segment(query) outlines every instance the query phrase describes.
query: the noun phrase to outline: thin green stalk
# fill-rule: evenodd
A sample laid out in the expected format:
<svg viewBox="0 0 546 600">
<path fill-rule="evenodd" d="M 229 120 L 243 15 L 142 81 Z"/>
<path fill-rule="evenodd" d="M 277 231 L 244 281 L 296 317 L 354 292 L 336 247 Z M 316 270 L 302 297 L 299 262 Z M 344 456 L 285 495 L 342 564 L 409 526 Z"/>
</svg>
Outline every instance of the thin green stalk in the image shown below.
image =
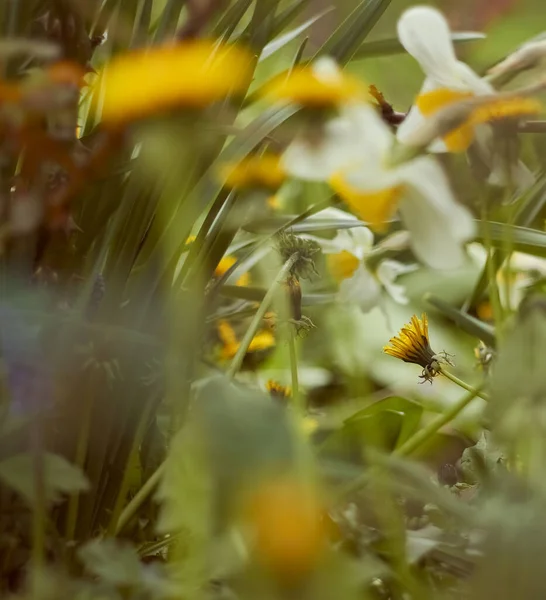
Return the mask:
<svg viewBox="0 0 546 600">
<path fill-rule="evenodd" d="M 426 426 L 411 437 L 403 444 L 392 453 L 399 457 L 408 456 L 425 443 L 445 425 L 449 423 L 459 415 L 463 410 L 476 397 L 480 395 L 481 386 L 477 389 L 473 389 L 456 403 L 447 411 L 443 414 L 439 415 Z"/>
<path fill-rule="evenodd" d="M 123 510 L 115 526 L 114 535 L 118 535 L 129 522 L 154 490 L 158 484 L 165 470 L 165 462 L 163 462 L 156 470 Z"/>
<path fill-rule="evenodd" d="M 87 454 L 89 439 L 94 395 L 89 390 L 85 396 L 83 407 L 82 424 L 78 439 L 75 459 L 75 463 L 79 468 L 83 470 Z M 75 536 L 79 503 L 79 494 L 73 494 L 69 500 L 66 522 L 66 540 L 73 540 Z"/>
<path fill-rule="evenodd" d="M 119 488 L 114 507 L 107 529 L 109 535 L 114 535 L 128 493 L 130 481 L 130 467 L 135 461 L 143 440 L 152 410 L 156 403 L 157 399 L 156 395 L 152 395 L 148 400 L 141 415 L 132 443 L 125 467 L 121 484 Z"/>
<path fill-rule="evenodd" d="M 482 213 L 482 218 L 483 238 L 487 251 L 486 268 L 489 286 L 489 295 L 493 311 L 494 318 L 497 325 L 496 334 L 499 337 L 501 333 L 504 315 L 497 282 L 497 272 L 493 258 L 496 254 L 492 244 L 491 236 L 488 221 L 487 211 L 484 206 Z"/>
<path fill-rule="evenodd" d="M 292 397 L 294 406 L 300 415 L 303 415 L 305 408 L 302 403 L 299 387 L 297 356 L 296 345 L 296 334 L 292 327 L 288 335 L 288 342 L 290 359 L 291 377 Z"/>
<path fill-rule="evenodd" d="M 287 276 L 300 255 L 296 252 L 288 259 L 280 270 L 261 303 L 245 334 L 237 351 L 228 369 L 226 374 L 231 380 L 238 371 L 249 348 L 251 341 L 258 330 L 265 314 L 271 304 L 278 289 Z"/>
<path fill-rule="evenodd" d="M 478 390 L 457 377 L 450 372 L 442 368 L 440 371 L 445 377 L 449 379 L 463 389 L 469 392 L 475 392 L 476 396 L 477 396 L 487 401 L 489 400 L 489 396 L 485 393 L 479 390 L 482 388 L 478 389 Z"/>
</svg>

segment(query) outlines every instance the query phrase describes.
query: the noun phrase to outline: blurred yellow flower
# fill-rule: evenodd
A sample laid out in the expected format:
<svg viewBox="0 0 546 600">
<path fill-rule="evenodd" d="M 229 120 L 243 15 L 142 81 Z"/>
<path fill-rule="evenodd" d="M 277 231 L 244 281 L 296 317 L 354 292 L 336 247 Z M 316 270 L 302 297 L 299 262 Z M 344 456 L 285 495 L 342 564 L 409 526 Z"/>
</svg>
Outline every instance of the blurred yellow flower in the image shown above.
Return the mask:
<svg viewBox="0 0 546 600">
<path fill-rule="evenodd" d="M 240 342 L 233 328 L 228 321 L 223 319 L 218 322 L 217 328 L 218 336 L 222 344 L 219 355 L 220 360 L 230 360 L 235 356 L 240 346 Z M 276 341 L 273 333 L 267 330 L 263 330 L 256 333 L 251 342 L 248 348 L 247 353 L 257 352 L 272 349 L 275 345 Z"/>
<path fill-rule="evenodd" d="M 263 96 L 270 101 L 287 102 L 298 104 L 305 108 L 318 109 L 335 108 L 342 104 L 355 99 L 364 100 L 368 98 L 367 88 L 362 82 L 338 70 L 332 59 L 324 58 L 309 66 L 297 67 L 290 72 L 280 74 L 264 87 Z"/>
<path fill-rule="evenodd" d="M 263 188 L 275 191 L 283 184 L 287 176 L 285 171 L 281 164 L 281 159 L 279 155 L 271 153 L 266 153 L 259 155 L 249 155 L 238 162 L 221 165 L 219 171 L 219 175 L 225 187 L 238 190 L 257 188 Z"/>
<path fill-rule="evenodd" d="M 109 125 L 119 125 L 163 111 L 176 108 L 201 108 L 230 95 L 244 92 L 251 81 L 254 61 L 252 55 L 243 48 L 218 44 L 211 40 L 191 40 L 173 46 L 134 51 L 116 56 L 106 65 L 98 82 L 104 85 L 102 120 Z"/>
<path fill-rule="evenodd" d="M 220 261 L 215 270 L 214 276 L 218 278 L 224 275 L 237 261 L 236 257 L 229 255 L 225 255 Z M 250 274 L 248 272 L 241 274 L 235 283 L 235 285 L 240 286 L 248 286 L 250 283 Z"/>
<path fill-rule="evenodd" d="M 322 511 L 315 490 L 292 476 L 285 476 L 264 482 L 251 494 L 243 516 L 254 534 L 255 546 L 255 557 L 283 583 L 295 583 L 310 573 L 317 565 L 326 545 L 327 531 L 323 521 Z"/>
<path fill-rule="evenodd" d="M 272 398 L 283 400 L 290 397 L 292 393 L 290 386 L 284 386 L 277 382 L 273 380 L 269 380 L 266 384 L 266 389 Z"/>
</svg>

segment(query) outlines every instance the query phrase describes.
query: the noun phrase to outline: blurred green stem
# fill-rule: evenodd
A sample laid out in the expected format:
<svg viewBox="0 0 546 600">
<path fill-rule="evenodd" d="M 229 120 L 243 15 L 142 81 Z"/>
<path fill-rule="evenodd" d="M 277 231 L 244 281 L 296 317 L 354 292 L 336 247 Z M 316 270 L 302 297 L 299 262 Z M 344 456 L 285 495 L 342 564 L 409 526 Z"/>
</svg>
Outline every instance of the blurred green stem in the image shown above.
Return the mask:
<svg viewBox="0 0 546 600">
<path fill-rule="evenodd" d="M 411 437 L 403 444 L 392 453 L 399 457 L 408 456 L 425 443 L 444 426 L 457 417 L 463 410 L 475 397 L 479 396 L 483 385 L 476 389 L 471 389 L 471 391 L 457 402 L 446 412 L 438 416 L 434 419 L 426 426 Z"/>
<path fill-rule="evenodd" d="M 141 415 L 124 470 L 122 480 L 114 506 L 113 512 L 109 522 L 107 530 L 110 535 L 114 535 L 121 514 L 123 509 L 123 505 L 126 500 L 130 482 L 131 466 L 136 459 L 150 420 L 150 416 L 153 408 L 157 403 L 157 395 L 151 395 L 148 399 Z"/>
<path fill-rule="evenodd" d="M 83 411 L 81 429 L 79 433 L 76 451 L 75 464 L 83 471 L 86 458 L 90 432 L 91 416 L 93 404 L 94 396 L 89 390 L 93 389 L 89 382 L 89 387 L 83 403 Z M 74 540 L 76 528 L 79 503 L 79 494 L 77 493 L 71 496 L 69 500 L 66 522 L 66 540 Z"/>
<path fill-rule="evenodd" d="M 482 386 L 478 390 L 457 377 L 448 371 L 442 368 L 440 371 L 442 375 L 449 379 L 463 389 L 469 392 L 475 392 L 475 395 L 487 401 L 489 400 L 489 396 L 480 390 L 484 387 Z"/>
<path fill-rule="evenodd" d="M 165 462 L 160 465 L 143 486 L 127 505 L 120 515 L 115 527 L 114 534 L 117 535 L 122 531 L 153 491 L 159 482 L 163 474 L 165 467 Z"/>
<path fill-rule="evenodd" d="M 246 353 L 254 336 L 258 330 L 265 314 L 271 304 L 278 289 L 287 276 L 296 261 L 300 255 L 296 252 L 288 259 L 278 273 L 273 283 L 264 297 L 242 341 L 226 373 L 229 379 L 233 379 L 240 368 Z"/>
</svg>

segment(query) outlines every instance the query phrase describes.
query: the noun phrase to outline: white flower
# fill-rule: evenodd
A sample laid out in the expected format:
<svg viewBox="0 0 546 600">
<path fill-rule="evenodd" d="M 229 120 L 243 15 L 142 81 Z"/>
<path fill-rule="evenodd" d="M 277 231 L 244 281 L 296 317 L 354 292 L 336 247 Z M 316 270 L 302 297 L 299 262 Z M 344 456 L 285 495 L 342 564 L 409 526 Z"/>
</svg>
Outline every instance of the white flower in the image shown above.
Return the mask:
<svg viewBox="0 0 546 600">
<path fill-rule="evenodd" d="M 397 131 L 398 141 L 412 146 L 417 133 L 427 118 L 448 105 L 475 96 L 495 94 L 495 90 L 488 82 L 480 77 L 467 65 L 457 59 L 451 38 L 450 28 L 444 16 L 438 10 L 425 6 L 418 6 L 405 11 L 398 22 L 398 36 L 403 46 L 419 63 L 426 76 L 422 89 L 408 115 Z M 509 178 L 505 172 L 504 161 L 499 160 L 498 154 L 494 151 L 491 128 L 486 125 L 473 126 L 465 124 L 431 145 L 431 151 L 443 152 L 447 151 L 458 152 L 465 151 L 475 139 L 481 157 L 491 170 L 490 183 L 504 186 Z M 513 164 L 510 177 L 519 187 L 528 187 L 533 181 L 533 176 L 522 162 Z"/>
<path fill-rule="evenodd" d="M 358 226 L 353 228 L 338 231 L 336 237 L 332 240 L 312 238 L 320 242 L 323 252 L 326 256 L 327 264 L 332 276 L 339 284 L 337 300 L 342 303 L 356 304 L 366 313 L 376 306 L 381 305 L 384 291 L 395 301 L 402 304 L 407 304 L 408 300 L 403 286 L 394 282 L 398 276 L 415 270 L 417 265 L 406 265 L 396 261 L 388 259 L 381 260 L 375 269 L 368 267 L 367 260 L 373 251 L 374 235 L 367 227 Z M 357 219 L 351 215 L 336 209 L 327 209 L 329 217 L 338 217 L 344 219 Z"/>
<path fill-rule="evenodd" d="M 411 246 L 417 257 L 432 268 L 448 269 L 460 266 L 465 258 L 463 244 L 474 236 L 475 226 L 468 210 L 456 202 L 444 173 L 433 157 L 422 156 L 400 164 L 390 163 L 393 134 L 371 106 L 362 104 L 346 107 L 339 118 L 345 118 L 350 125 L 351 139 L 359 141 L 359 148 L 345 164 L 345 168 L 330 178 L 332 187 L 351 209 L 366 222 L 376 225 L 386 222 L 397 210 L 411 235 Z M 323 151 L 333 155 L 332 163 L 336 162 L 335 157 L 339 154 L 345 158 L 347 154 L 347 149 L 354 141 L 344 144 L 342 139 Z M 310 157 L 302 150 L 302 156 L 293 155 L 292 164 L 309 161 Z M 326 179 L 331 173 L 324 171 L 321 175 Z"/>
</svg>

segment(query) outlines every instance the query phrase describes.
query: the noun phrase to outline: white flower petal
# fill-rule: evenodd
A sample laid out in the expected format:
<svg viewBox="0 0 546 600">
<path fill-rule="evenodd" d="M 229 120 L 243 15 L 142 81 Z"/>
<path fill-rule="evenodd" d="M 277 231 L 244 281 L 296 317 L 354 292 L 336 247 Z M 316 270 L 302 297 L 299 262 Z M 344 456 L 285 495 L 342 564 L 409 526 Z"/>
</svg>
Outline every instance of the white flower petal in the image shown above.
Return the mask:
<svg viewBox="0 0 546 600">
<path fill-rule="evenodd" d="M 438 11 L 430 7 L 418 6 L 404 12 L 398 22 L 397 28 L 400 41 L 404 47 L 419 63 L 424 72 L 440 84 L 449 87 L 450 74 L 455 71 L 457 62 L 451 39 L 451 34 L 449 26 L 443 15 Z"/>
<path fill-rule="evenodd" d="M 312 70 L 316 78 L 317 78 L 323 81 L 331 81 L 340 80 L 342 77 L 342 73 L 336 61 L 332 58 L 327 56 L 323 56 L 314 61 L 312 65 Z"/>
<path fill-rule="evenodd" d="M 409 188 L 399 207 L 400 213 L 405 224 L 412 235 L 411 242 L 416 256 L 431 267 L 448 269 L 458 267 L 464 262 L 465 254 L 462 245 L 475 235 L 475 224 L 469 211 L 455 200 L 446 177 L 441 168 L 431 157 L 421 157 L 400 167 L 401 173 Z"/>
<path fill-rule="evenodd" d="M 381 262 L 377 268 L 376 275 L 379 280 L 389 295 L 398 303 L 403 304 L 407 304 L 409 301 L 406 295 L 406 291 L 403 285 L 395 283 L 396 278 L 400 275 L 414 271 L 418 268 L 417 265 L 405 265 L 397 261 L 387 259 Z"/>
<path fill-rule="evenodd" d="M 379 304 L 381 297 L 381 289 L 380 285 L 373 275 L 366 269 L 364 265 L 360 265 L 351 278 L 346 279 L 341 282 L 338 295 L 338 301 L 342 303 L 347 303 L 358 304 L 362 311 L 367 312 Z"/>
<path fill-rule="evenodd" d="M 341 170 L 354 163 L 357 157 L 361 156 L 362 152 L 361 140 L 355 134 L 351 121 L 342 115 L 325 123 L 321 132 L 316 132 L 316 136 L 302 133 L 296 137 L 288 147 L 282 157 L 282 165 L 290 175 L 304 180 L 319 181 L 327 181 L 333 173 Z"/>
<path fill-rule="evenodd" d="M 426 119 L 417 106 L 414 104 L 410 109 L 406 117 L 397 129 L 396 136 L 398 141 L 404 144 L 412 145 L 411 142 L 413 136 L 423 125 Z M 435 80 L 427 76 L 420 91 L 419 96 L 425 93 L 438 89 L 439 86 Z"/>
<path fill-rule="evenodd" d="M 361 226 L 352 229 L 344 230 L 339 230 L 334 238 L 322 244 L 324 254 L 334 253 L 338 253 L 344 250 L 352 254 L 361 260 L 372 249 L 374 240 L 372 232 L 366 227 Z"/>
</svg>

